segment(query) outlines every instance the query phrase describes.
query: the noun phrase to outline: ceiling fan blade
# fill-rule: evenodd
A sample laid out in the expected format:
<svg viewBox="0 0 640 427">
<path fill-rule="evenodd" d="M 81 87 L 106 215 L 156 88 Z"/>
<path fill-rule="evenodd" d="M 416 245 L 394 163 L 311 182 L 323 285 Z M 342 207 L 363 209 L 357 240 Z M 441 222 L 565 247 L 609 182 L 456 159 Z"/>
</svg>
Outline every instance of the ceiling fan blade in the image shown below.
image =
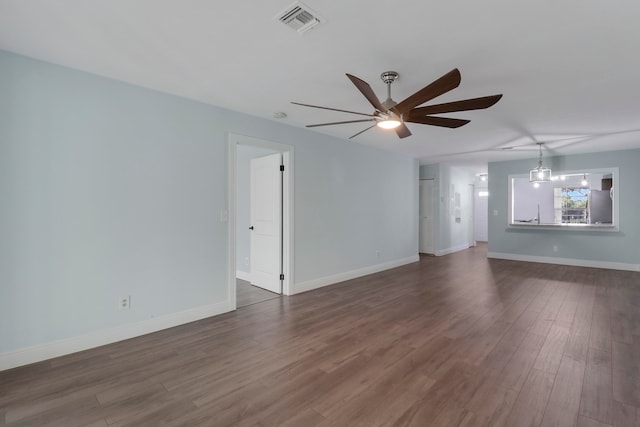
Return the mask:
<svg viewBox="0 0 640 427">
<path fill-rule="evenodd" d="M 333 122 L 316 124 L 306 125 L 306 127 L 316 127 L 333 125 L 346 124 L 353 123 L 366 122 L 375 121 L 375 119 L 363 119 L 359 120 L 343 121 L 337 122 Z"/>
<path fill-rule="evenodd" d="M 396 134 L 397 134 L 399 138 L 404 138 L 412 135 L 411 131 L 408 128 L 405 124 L 406 123 L 401 123 L 401 125 L 395 128 Z"/>
<path fill-rule="evenodd" d="M 385 107 L 383 107 L 379 100 L 368 83 L 357 77 L 347 73 L 346 75 L 352 82 L 371 104 L 376 110 L 383 112 L 387 111 Z"/>
<path fill-rule="evenodd" d="M 423 117 L 417 117 L 413 118 L 405 119 L 405 121 L 413 123 L 417 123 L 436 126 L 452 128 L 457 128 L 462 126 L 470 122 L 470 120 L 459 119 L 443 117 L 425 116 Z"/>
<path fill-rule="evenodd" d="M 407 98 L 395 106 L 394 109 L 399 114 L 404 114 L 415 107 L 424 103 L 453 89 L 459 86 L 461 79 L 460 71 L 456 68 Z"/>
<path fill-rule="evenodd" d="M 490 107 L 496 103 L 501 99 L 502 94 L 495 95 L 469 99 L 446 103 L 415 108 L 409 111 L 410 117 L 417 117 L 434 114 L 482 109 Z"/>
<path fill-rule="evenodd" d="M 374 115 L 366 113 L 363 113 L 346 110 L 328 107 L 319 106 L 313 105 L 294 102 L 290 102 L 293 104 L 302 106 L 315 108 L 328 110 L 342 112 L 360 115 L 372 117 L 376 117 Z"/>
<path fill-rule="evenodd" d="M 376 124 L 370 126 L 359 132 L 349 137 L 348 139 L 351 139 L 359 135 L 372 128 L 376 126 Z"/>
</svg>

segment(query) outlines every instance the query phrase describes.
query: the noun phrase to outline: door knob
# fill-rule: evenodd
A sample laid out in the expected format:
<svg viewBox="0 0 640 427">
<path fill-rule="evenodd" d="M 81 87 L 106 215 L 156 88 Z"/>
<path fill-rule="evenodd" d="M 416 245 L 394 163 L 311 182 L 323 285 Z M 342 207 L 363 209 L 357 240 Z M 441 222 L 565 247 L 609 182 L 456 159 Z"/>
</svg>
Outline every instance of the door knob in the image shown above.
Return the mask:
<svg viewBox="0 0 640 427">
<path fill-rule="evenodd" d="M 251 226 L 250 225 L 249 230 L 253 230 L 254 228 L 255 227 Z"/>
</svg>

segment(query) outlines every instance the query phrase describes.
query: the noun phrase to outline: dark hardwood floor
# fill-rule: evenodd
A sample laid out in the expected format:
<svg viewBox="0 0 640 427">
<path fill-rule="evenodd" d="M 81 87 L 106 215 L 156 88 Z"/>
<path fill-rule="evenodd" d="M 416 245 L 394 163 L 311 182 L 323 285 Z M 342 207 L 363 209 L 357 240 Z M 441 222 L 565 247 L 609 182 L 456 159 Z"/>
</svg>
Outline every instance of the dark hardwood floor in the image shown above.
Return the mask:
<svg viewBox="0 0 640 427">
<path fill-rule="evenodd" d="M 486 244 L 472 249 L 441 257 L 423 257 L 421 262 L 302 294 L 260 302 L 227 314 L 115 344 L 0 373 L 0 425 L 7 426 L 324 426 L 640 426 L 640 273 L 486 259 Z"/>
</svg>

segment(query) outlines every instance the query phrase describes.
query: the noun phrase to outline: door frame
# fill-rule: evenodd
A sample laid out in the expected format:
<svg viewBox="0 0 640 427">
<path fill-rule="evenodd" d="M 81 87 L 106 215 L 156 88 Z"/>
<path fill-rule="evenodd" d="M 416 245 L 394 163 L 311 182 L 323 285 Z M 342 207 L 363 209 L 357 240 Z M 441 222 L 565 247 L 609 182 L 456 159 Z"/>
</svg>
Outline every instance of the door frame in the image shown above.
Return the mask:
<svg viewBox="0 0 640 427">
<path fill-rule="evenodd" d="M 237 145 L 246 145 L 274 150 L 282 153 L 282 159 L 284 167 L 283 178 L 282 201 L 283 205 L 282 214 L 282 259 L 284 279 L 282 283 L 282 295 L 290 295 L 294 274 L 293 256 L 294 238 L 293 214 L 294 198 L 294 147 L 279 143 L 262 139 L 239 134 L 229 133 L 228 140 L 228 232 L 228 298 L 229 310 L 237 309 L 236 292 L 236 248 L 237 184 L 236 180 L 237 166 Z"/>
</svg>

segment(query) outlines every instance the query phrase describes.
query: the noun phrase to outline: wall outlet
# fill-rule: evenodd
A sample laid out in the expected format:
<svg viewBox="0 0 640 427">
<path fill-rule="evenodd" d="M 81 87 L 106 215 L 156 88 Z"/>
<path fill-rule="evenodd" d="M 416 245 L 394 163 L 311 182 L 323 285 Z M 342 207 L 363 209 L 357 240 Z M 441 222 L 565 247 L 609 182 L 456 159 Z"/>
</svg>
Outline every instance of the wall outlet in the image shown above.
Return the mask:
<svg viewBox="0 0 640 427">
<path fill-rule="evenodd" d="M 118 309 L 121 310 L 126 310 L 130 309 L 130 296 L 128 295 L 120 298 L 118 302 Z"/>
<path fill-rule="evenodd" d="M 553 245 L 553 249 L 552 247 L 553 252 L 558 252 L 558 247 L 557 245 Z"/>
</svg>

